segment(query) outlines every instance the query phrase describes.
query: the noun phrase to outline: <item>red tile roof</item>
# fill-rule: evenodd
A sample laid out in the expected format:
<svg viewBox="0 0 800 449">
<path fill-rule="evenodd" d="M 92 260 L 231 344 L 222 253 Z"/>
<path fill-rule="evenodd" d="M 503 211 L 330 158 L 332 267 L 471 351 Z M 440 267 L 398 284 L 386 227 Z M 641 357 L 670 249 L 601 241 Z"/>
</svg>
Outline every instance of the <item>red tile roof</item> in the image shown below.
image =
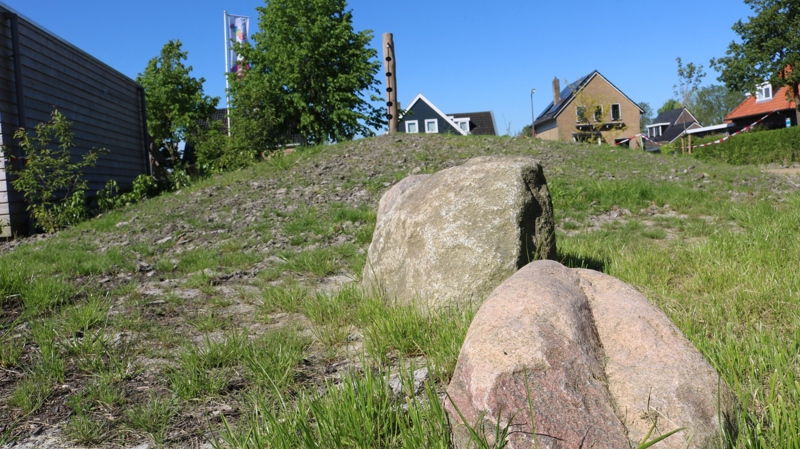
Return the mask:
<svg viewBox="0 0 800 449">
<path fill-rule="evenodd" d="M 787 101 L 786 96 L 788 87 L 785 86 L 774 92 L 772 100 L 756 102 L 756 95 L 749 96 L 724 118 L 727 123 L 740 118 L 764 114 L 778 110 L 795 109 L 795 105 L 793 101 Z"/>
</svg>

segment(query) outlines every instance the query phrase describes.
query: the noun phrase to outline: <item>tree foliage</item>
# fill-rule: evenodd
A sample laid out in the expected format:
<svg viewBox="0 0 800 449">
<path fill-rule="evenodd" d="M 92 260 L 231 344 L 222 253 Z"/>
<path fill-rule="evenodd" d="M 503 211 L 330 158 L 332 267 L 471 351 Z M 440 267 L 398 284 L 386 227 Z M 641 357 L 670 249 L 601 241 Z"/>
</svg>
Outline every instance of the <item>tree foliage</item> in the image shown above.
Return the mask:
<svg viewBox="0 0 800 449">
<path fill-rule="evenodd" d="M 637 105 L 644 111 L 640 117 L 640 132 L 645 132 L 648 125 L 652 123 L 654 116 L 652 108 L 647 102 L 641 102 Z"/>
<path fill-rule="evenodd" d="M 711 67 L 720 70 L 720 79 L 730 90 L 744 92 L 753 92 L 758 85 L 768 81 L 775 86 L 789 86 L 788 96 L 794 101 L 797 112 L 800 118 L 800 32 L 800 0 L 744 0 L 754 13 L 747 22 L 737 21 L 732 28 L 739 36 L 741 42 L 731 42 L 724 57 L 711 60 Z"/>
<path fill-rule="evenodd" d="M 351 11 L 346 11 L 346 0 L 271 0 L 259 9 L 259 32 L 252 36 L 252 41 L 234 45 L 248 67 L 241 73 L 229 74 L 232 106 L 232 127 L 236 137 L 262 149 L 272 149 L 289 142 L 293 134 L 298 134 L 309 144 L 349 140 L 358 135 L 374 135 L 373 129 L 385 125 L 384 114 L 363 96 L 371 92 L 370 100 L 377 101 L 378 83 L 375 77 L 380 68 L 376 50 L 368 47 L 373 35 L 370 30 L 354 32 Z"/>
<path fill-rule="evenodd" d="M 700 88 L 691 98 L 687 107 L 702 125 L 707 126 L 724 123 L 724 117 L 743 101 L 745 97 L 742 93 L 730 90 L 723 85 L 711 85 Z"/>
<path fill-rule="evenodd" d="M 675 109 L 678 109 L 682 107 L 681 102 L 673 98 L 669 98 L 657 111 L 658 114 Z"/>
<path fill-rule="evenodd" d="M 151 137 L 156 158 L 168 168 L 177 167 L 181 162 L 178 145 L 182 141 L 190 141 L 204 132 L 200 125 L 201 121 L 207 121 L 215 110 L 219 99 L 205 95 L 203 89 L 204 78 L 197 79 L 191 76 L 192 67 L 184 65 L 183 61 L 187 59 L 188 52 L 181 50 L 182 42 L 171 40 L 162 47 L 160 55 L 150 60 L 144 72 L 138 74 L 136 80 L 145 89 L 148 131 Z"/>
<path fill-rule="evenodd" d="M 576 135 L 576 140 L 594 143 L 604 142 L 613 144 L 615 139 L 622 136 L 627 127 L 624 123 L 618 122 L 613 122 L 609 119 L 611 115 L 612 101 L 604 95 L 591 93 L 584 86 L 575 93 L 573 102 L 576 106 L 576 112 L 578 123 L 576 127 L 579 131 Z"/>
<path fill-rule="evenodd" d="M 690 100 L 698 88 L 703 79 L 706 75 L 702 65 L 696 66 L 691 61 L 684 66 L 680 57 L 676 59 L 678 66 L 677 70 L 679 82 L 673 86 L 675 94 L 681 102 L 681 106 L 688 106 Z"/>
</svg>

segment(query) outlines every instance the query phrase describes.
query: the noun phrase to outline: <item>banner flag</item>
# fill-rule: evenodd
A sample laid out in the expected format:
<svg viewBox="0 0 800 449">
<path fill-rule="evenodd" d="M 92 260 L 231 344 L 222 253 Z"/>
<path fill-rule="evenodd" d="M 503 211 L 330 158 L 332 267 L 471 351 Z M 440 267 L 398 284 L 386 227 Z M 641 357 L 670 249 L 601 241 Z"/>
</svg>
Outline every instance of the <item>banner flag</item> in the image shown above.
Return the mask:
<svg viewBox="0 0 800 449">
<path fill-rule="evenodd" d="M 240 64 L 242 59 L 240 55 L 235 54 L 231 44 L 231 40 L 238 43 L 243 43 L 248 41 L 249 25 L 249 16 L 244 16 L 232 15 L 228 14 L 226 20 L 228 28 L 228 59 L 229 65 L 228 70 L 234 73 L 241 70 Z"/>
</svg>

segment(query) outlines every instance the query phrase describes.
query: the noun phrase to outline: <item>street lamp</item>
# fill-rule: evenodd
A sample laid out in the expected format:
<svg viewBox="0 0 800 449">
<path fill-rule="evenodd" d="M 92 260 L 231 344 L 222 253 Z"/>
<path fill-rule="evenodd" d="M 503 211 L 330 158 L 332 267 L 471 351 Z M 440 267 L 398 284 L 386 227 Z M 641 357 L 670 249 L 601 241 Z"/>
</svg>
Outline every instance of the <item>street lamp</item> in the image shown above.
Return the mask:
<svg viewBox="0 0 800 449">
<path fill-rule="evenodd" d="M 535 92 L 535 88 L 532 88 L 531 91 L 531 97 L 530 95 L 531 101 L 531 113 L 532 117 L 531 128 L 531 133 L 532 137 L 536 138 L 536 134 L 534 125 L 535 119 L 534 110 L 533 95 Z"/>
</svg>

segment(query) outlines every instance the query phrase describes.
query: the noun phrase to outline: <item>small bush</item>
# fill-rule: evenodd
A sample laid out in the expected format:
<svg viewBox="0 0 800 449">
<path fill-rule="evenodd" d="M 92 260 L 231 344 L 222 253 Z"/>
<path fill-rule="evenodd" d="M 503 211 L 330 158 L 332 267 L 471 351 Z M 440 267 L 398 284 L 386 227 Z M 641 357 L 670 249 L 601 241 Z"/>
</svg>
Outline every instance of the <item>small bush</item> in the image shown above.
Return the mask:
<svg viewBox="0 0 800 449">
<path fill-rule="evenodd" d="M 721 143 L 699 148 L 694 148 L 693 153 L 696 158 L 704 160 L 714 159 L 734 165 L 777 163 L 787 164 L 800 161 L 800 127 L 793 127 L 759 132 L 749 132 L 734 136 Z"/>
<path fill-rule="evenodd" d="M 38 227 L 47 232 L 52 232 L 75 224 L 89 217 L 85 196 L 89 184 L 83 177 L 83 171 L 87 168 L 94 167 L 100 154 L 108 151 L 104 149 L 93 149 L 84 154 L 80 161 L 73 161 L 72 157 L 75 152 L 72 133 L 70 132 L 71 124 L 58 110 L 54 110 L 49 121 L 38 124 L 35 128 L 36 137 L 31 137 L 25 129 L 20 129 L 15 132 L 14 136 L 23 152 L 25 161 L 21 168 L 10 163 L 8 167 L 13 175 L 12 186 L 23 194 L 29 210 Z"/>
<path fill-rule="evenodd" d="M 108 181 L 103 189 L 99 190 L 97 198 L 98 206 L 101 211 L 107 211 L 111 210 L 139 202 L 147 198 L 156 196 L 159 192 L 158 186 L 154 178 L 148 175 L 140 174 L 134 180 L 130 191 L 121 192 L 116 181 L 112 179 Z"/>
</svg>

